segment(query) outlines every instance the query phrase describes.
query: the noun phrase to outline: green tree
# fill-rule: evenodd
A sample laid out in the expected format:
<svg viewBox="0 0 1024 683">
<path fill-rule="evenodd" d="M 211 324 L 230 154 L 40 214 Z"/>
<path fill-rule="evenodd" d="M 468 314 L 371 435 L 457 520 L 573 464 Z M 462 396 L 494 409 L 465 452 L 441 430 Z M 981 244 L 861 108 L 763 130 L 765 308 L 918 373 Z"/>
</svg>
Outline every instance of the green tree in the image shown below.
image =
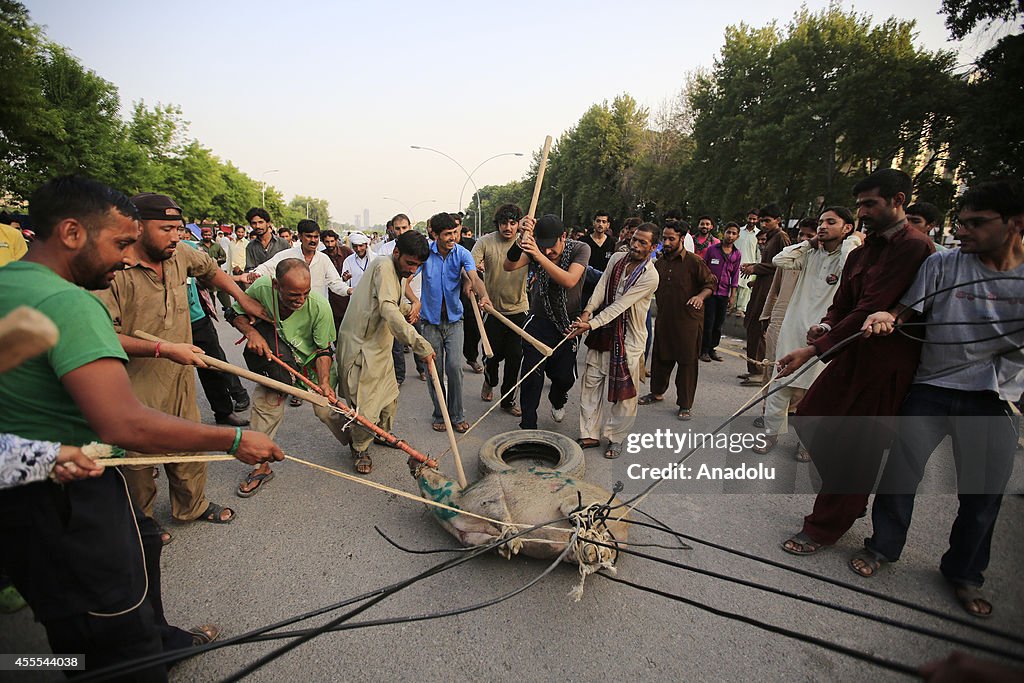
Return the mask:
<svg viewBox="0 0 1024 683">
<path fill-rule="evenodd" d="M 693 161 L 688 171 L 693 183 L 694 210 L 730 217 L 742 214 L 753 202 L 778 201 L 789 214 L 799 215 L 814 205 L 818 196 L 828 202 L 848 202 L 851 184 L 874 168 L 897 163 L 913 174 L 921 159 L 935 157 L 953 121 L 957 84 L 950 74 L 954 56 L 947 52 L 932 53 L 913 46 L 914 22 L 889 19 L 876 25 L 869 16 L 845 12 L 836 4 L 817 13 L 802 9 L 782 33 L 774 24 L 756 29 L 741 25 L 727 30 L 725 45 L 709 77 L 699 80 L 690 97 L 695 112 Z"/>
<path fill-rule="evenodd" d="M 298 195 L 289 202 L 290 215 L 294 218 L 294 222 L 288 224 L 292 228 L 298 221 L 307 217 L 317 222 L 322 228 L 326 228 L 330 223 L 330 214 L 327 200 Z"/>
</svg>

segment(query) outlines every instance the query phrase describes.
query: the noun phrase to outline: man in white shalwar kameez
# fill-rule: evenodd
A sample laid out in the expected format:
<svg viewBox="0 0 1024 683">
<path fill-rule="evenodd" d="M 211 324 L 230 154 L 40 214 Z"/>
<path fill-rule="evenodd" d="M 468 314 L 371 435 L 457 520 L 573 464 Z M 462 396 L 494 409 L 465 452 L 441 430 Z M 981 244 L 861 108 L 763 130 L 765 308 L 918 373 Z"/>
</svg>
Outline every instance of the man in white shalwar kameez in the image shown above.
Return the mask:
<svg viewBox="0 0 1024 683">
<path fill-rule="evenodd" d="M 577 334 L 590 330 L 582 385 L 579 444 L 584 448 L 598 447 L 602 436 L 610 441 L 604 457 L 615 458 L 620 454 L 622 442 L 634 424 L 637 411 L 637 386 L 641 380 L 647 336 L 646 320 L 651 301 L 659 282 L 659 276 L 650 257 L 657 242 L 658 229 L 654 224 L 646 223 L 636 228 L 629 245 L 629 251 L 613 254 L 594 292 L 574 326 Z"/>
<path fill-rule="evenodd" d="M 847 238 L 854 230 L 853 215 L 843 207 L 825 208 L 821 213 L 815 238 L 786 247 L 772 261 L 780 269 L 799 272 L 779 333 L 775 356 L 781 357 L 798 348 L 805 347 L 808 330 L 819 323 L 831 305 L 840 280 L 847 256 L 860 242 Z M 766 438 L 764 447 L 754 446 L 754 452 L 762 454 L 773 450 L 779 435 L 788 432 L 788 415 L 790 408 L 801 400 L 806 391 L 824 368 L 820 362 L 796 378 L 777 379 L 778 367 L 773 368 L 772 382 L 767 389 L 771 392 L 787 381 L 791 383 L 766 397 L 764 417 Z M 797 452 L 797 460 L 805 461 L 807 457 L 802 447 Z"/>
</svg>

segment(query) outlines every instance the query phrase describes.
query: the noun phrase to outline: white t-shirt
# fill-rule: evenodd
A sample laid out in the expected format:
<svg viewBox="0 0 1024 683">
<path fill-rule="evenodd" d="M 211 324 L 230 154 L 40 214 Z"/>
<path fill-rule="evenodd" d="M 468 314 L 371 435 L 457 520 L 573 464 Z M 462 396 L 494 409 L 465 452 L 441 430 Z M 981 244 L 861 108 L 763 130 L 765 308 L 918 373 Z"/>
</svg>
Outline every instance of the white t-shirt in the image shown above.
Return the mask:
<svg viewBox="0 0 1024 683">
<path fill-rule="evenodd" d="M 349 284 L 343 281 L 330 258 L 324 252 L 316 251 L 309 265 L 311 278 L 311 290 L 318 292 L 327 299 L 329 290 L 346 297 Z M 267 276 L 274 277 L 277 265 L 280 261 L 290 258 L 304 259 L 300 245 L 282 251 L 253 270 L 260 276 Z"/>
</svg>

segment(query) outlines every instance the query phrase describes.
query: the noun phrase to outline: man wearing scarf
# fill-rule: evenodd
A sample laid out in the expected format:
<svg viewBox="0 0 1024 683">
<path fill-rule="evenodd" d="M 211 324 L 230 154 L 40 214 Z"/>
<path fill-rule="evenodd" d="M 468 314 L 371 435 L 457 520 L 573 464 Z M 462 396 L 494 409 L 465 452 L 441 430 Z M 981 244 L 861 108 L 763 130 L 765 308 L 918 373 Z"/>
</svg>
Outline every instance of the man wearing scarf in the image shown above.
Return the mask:
<svg viewBox="0 0 1024 683">
<path fill-rule="evenodd" d="M 567 239 L 564 227 L 557 216 L 547 214 L 536 221 L 529 215 L 521 220 L 521 236 L 508 250 L 503 268 L 509 272 L 534 264 L 538 276 L 533 279 L 529 315 L 523 329 L 556 351 L 541 364 L 542 357 L 538 349 L 524 341 L 521 374 L 524 378 L 521 387 L 521 429 L 536 429 L 538 408 L 546 375 L 552 381 L 548 396 L 550 402 L 552 419 L 558 424 L 564 419 L 568 393 L 576 381 L 576 358 L 577 340 L 559 345 L 572 330 L 572 324 L 581 311 L 584 273 L 590 257 L 590 247 L 584 243 Z M 538 370 L 529 372 L 536 365 Z"/>
<path fill-rule="evenodd" d="M 579 445 L 584 448 L 598 447 L 602 436 L 610 440 L 605 458 L 615 458 L 619 456 L 623 439 L 634 423 L 637 410 L 637 387 L 644 364 L 643 356 L 647 339 L 646 319 L 652 297 L 659 284 L 659 274 L 649 259 L 657 242 L 657 225 L 645 223 L 635 229 L 627 252 L 613 254 L 593 294 L 580 317 L 573 325 L 576 334 L 590 331 L 585 343 L 589 348 L 586 356 L 581 401 Z"/>
</svg>

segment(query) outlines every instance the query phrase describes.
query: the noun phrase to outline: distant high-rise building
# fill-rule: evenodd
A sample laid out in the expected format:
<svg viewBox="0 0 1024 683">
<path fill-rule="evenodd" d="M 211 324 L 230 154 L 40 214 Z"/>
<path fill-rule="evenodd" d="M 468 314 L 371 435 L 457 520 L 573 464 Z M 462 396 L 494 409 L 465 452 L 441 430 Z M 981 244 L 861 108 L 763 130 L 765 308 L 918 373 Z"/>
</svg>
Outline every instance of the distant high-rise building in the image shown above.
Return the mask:
<svg viewBox="0 0 1024 683">
<path fill-rule="evenodd" d="M 363 213 L 363 224 L 365 228 L 370 228 L 370 215 L 368 209 L 364 208 Z"/>
<path fill-rule="evenodd" d="M 360 216 L 358 214 L 354 215 L 354 224 L 357 229 L 362 227 L 361 224 L 361 220 Z"/>
</svg>

